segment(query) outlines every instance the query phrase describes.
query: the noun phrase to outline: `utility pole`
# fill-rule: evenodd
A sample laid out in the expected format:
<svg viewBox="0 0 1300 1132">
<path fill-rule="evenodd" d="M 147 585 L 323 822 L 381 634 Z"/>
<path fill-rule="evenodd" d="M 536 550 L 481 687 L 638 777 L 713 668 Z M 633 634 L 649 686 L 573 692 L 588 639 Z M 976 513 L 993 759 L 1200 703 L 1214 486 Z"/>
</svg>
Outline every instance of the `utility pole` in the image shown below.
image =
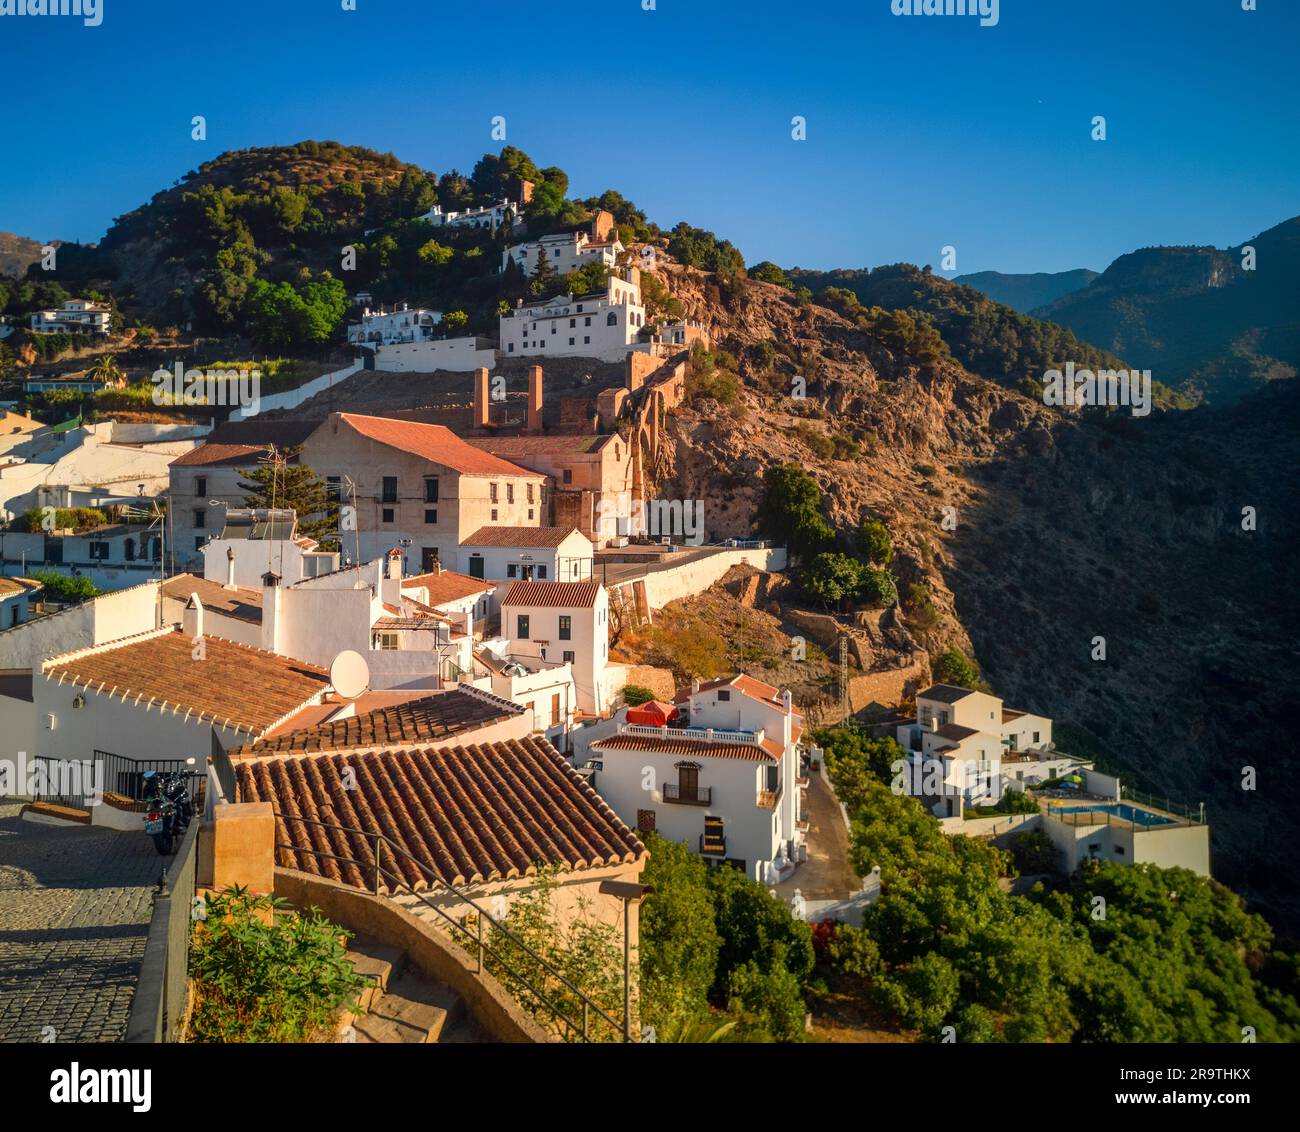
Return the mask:
<svg viewBox="0 0 1300 1132">
<path fill-rule="evenodd" d="M 844 721 L 847 722 L 852 713 L 851 708 L 851 699 L 849 687 L 848 666 L 848 639 L 847 634 L 841 634 L 839 642 L 839 659 L 840 673 L 839 678 L 841 697 L 841 705 Z"/>
</svg>

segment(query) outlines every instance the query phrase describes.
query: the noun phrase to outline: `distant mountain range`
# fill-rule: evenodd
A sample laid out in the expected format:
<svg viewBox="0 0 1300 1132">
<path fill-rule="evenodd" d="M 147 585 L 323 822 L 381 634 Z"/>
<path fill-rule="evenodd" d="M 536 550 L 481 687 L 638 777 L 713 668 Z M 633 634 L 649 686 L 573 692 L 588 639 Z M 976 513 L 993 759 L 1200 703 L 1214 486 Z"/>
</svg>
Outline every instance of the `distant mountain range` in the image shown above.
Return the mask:
<svg viewBox="0 0 1300 1132">
<path fill-rule="evenodd" d="M 1239 245 L 1222 250 L 1211 247 L 1148 247 L 1117 258 L 1100 276 L 1081 270 L 1055 274 L 1015 275 L 987 272 L 957 277 L 953 282 L 974 287 L 998 302 L 1069 329 L 1079 339 L 1153 373 L 1153 379 L 1195 399 L 1218 404 L 1231 403 L 1270 380 L 1295 376 L 1300 363 L 1300 216 L 1280 223 Z M 1033 306 L 1030 300 L 1039 286 L 1045 296 L 1055 287 L 1059 293 Z M 1254 248 L 1254 268 L 1247 268 L 1244 248 Z"/>
<path fill-rule="evenodd" d="M 0 232 L 0 275 L 16 278 L 22 277 L 30 265 L 38 261 L 42 244 L 38 241 L 8 232 Z"/>
<path fill-rule="evenodd" d="M 988 271 L 956 276 L 951 282 L 973 287 L 995 301 L 1010 307 L 1020 313 L 1025 314 L 1087 286 L 1100 273 L 1084 268 L 1052 273 L 1011 274 L 994 271 Z"/>
</svg>

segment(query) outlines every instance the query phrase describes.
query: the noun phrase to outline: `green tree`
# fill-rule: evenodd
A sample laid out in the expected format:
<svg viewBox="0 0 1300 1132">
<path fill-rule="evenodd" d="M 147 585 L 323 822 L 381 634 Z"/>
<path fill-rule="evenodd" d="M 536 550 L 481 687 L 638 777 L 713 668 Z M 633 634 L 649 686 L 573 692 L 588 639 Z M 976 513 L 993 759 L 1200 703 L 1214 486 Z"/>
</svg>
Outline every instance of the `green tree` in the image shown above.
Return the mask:
<svg viewBox="0 0 1300 1132">
<path fill-rule="evenodd" d="M 753 961 L 761 971 L 768 972 L 778 966 L 786 968 L 801 984 L 813 970 L 814 958 L 810 928 L 806 923 L 794 919 L 785 903 L 773 897 L 765 886 L 730 867 L 710 870 L 708 878 L 717 929 L 721 939 L 713 991 L 717 1001 L 727 1001 L 732 971 Z"/>
<path fill-rule="evenodd" d="M 863 523 L 859 531 L 859 544 L 864 554 L 870 562 L 877 566 L 886 566 L 892 557 L 893 549 L 892 539 L 886 526 L 878 520 L 869 520 Z"/>
<path fill-rule="evenodd" d="M 863 571 L 860 563 L 846 555 L 836 552 L 825 552 L 816 556 L 800 575 L 800 585 L 811 598 L 841 609 L 844 602 L 856 596 L 863 582 Z"/>
<path fill-rule="evenodd" d="M 326 549 L 337 549 L 338 504 L 330 498 L 326 485 L 309 466 L 294 462 L 301 450 L 295 447 L 281 451 L 279 460 L 263 462 L 243 472 L 244 480 L 240 485 L 245 494 L 245 506 L 260 508 L 292 509 L 297 513 L 298 533 L 316 539 Z"/>
<path fill-rule="evenodd" d="M 760 527 L 776 541 L 787 546 L 792 555 L 806 558 L 815 556 L 833 542 L 834 532 L 821 514 L 822 492 L 816 481 L 807 471 L 793 464 L 770 465 L 764 472 L 764 496 L 757 513 Z"/>
<path fill-rule="evenodd" d="M 469 316 L 464 310 L 455 310 L 444 314 L 439 327 L 443 333 L 451 335 L 462 331 L 469 325 Z"/>
<path fill-rule="evenodd" d="M 974 690 L 980 690 L 983 686 L 978 665 L 955 646 L 950 646 L 941 653 L 934 665 L 934 674 L 936 681 Z"/>
<path fill-rule="evenodd" d="M 896 584 L 891 574 L 887 570 L 864 567 L 861 571 L 858 597 L 863 603 L 875 608 L 887 608 L 896 604 L 897 600 Z"/>
</svg>

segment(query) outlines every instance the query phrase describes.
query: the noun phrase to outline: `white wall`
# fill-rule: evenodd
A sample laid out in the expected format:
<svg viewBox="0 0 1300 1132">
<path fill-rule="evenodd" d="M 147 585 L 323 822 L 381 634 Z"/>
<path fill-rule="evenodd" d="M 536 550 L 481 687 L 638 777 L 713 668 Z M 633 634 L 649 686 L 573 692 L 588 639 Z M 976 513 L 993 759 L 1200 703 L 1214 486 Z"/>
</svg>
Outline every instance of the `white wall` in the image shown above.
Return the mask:
<svg viewBox="0 0 1300 1132">
<path fill-rule="evenodd" d="M 362 368 L 362 361 L 358 359 L 342 369 L 323 375 L 292 390 L 277 394 L 262 396 L 255 405 L 248 408 L 236 408 L 230 415 L 230 420 L 243 420 L 269 410 L 294 408 L 317 394 L 350 377 Z"/>
<path fill-rule="evenodd" d="M 491 368 L 495 365 L 497 356 L 495 349 L 476 336 L 416 343 L 387 345 L 376 350 L 375 369 L 380 371 L 432 373 L 436 371 L 469 372 L 479 368 Z"/>
<path fill-rule="evenodd" d="M 30 668 L 50 657 L 108 642 L 156 628 L 159 583 L 155 580 L 101 595 L 94 599 L 49 615 L 36 618 L 14 628 L 0 632 L 0 669 Z"/>
<path fill-rule="evenodd" d="M 651 609 L 661 609 L 671 601 L 703 592 L 723 577 L 733 565 L 745 563 L 765 571 L 779 572 L 785 570 L 787 556 L 784 548 L 763 549 L 724 549 L 710 555 L 691 561 L 687 561 L 678 567 L 658 570 L 647 574 L 643 578 L 648 604 Z M 619 584 L 630 589 L 632 582 Z"/>
</svg>

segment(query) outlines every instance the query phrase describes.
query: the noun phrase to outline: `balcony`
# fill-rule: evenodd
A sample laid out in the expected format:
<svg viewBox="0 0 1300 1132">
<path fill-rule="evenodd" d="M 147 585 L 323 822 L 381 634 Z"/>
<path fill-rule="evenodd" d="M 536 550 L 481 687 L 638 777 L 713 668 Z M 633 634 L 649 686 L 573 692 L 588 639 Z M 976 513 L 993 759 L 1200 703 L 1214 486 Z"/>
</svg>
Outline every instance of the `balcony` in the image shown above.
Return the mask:
<svg viewBox="0 0 1300 1132">
<path fill-rule="evenodd" d="M 717 836 L 708 833 L 700 835 L 700 853 L 705 856 L 726 857 L 726 841 L 725 836 Z"/>
<path fill-rule="evenodd" d="M 665 784 L 662 789 L 664 803 L 705 806 L 711 805 L 711 787 L 688 787 L 684 788 L 679 784 Z"/>
<path fill-rule="evenodd" d="M 620 726 L 619 734 L 660 739 L 669 739 L 716 743 L 751 745 L 761 745 L 765 735 L 762 729 L 756 732 L 750 731 L 697 727 L 678 728 L 626 723 Z"/>
<path fill-rule="evenodd" d="M 763 790 L 758 792 L 756 804 L 759 808 L 770 810 L 774 810 L 781 796 L 781 789 L 770 791 Z"/>
</svg>

